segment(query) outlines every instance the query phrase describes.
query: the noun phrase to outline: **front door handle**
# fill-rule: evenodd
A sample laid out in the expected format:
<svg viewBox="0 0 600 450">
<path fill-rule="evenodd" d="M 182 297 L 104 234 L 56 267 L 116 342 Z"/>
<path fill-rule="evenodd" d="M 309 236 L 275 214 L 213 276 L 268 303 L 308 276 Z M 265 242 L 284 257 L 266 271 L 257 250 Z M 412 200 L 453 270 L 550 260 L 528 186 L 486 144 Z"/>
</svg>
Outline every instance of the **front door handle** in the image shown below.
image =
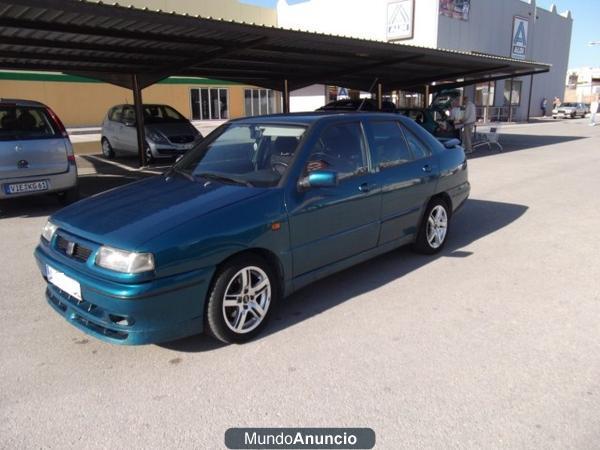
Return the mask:
<svg viewBox="0 0 600 450">
<path fill-rule="evenodd" d="M 427 164 L 423 166 L 422 170 L 426 173 L 430 173 L 432 170 L 431 166 L 428 164 Z"/>
<path fill-rule="evenodd" d="M 365 193 L 369 192 L 371 188 L 369 184 L 367 183 L 363 183 L 359 186 L 359 190 L 364 193 Z"/>
</svg>

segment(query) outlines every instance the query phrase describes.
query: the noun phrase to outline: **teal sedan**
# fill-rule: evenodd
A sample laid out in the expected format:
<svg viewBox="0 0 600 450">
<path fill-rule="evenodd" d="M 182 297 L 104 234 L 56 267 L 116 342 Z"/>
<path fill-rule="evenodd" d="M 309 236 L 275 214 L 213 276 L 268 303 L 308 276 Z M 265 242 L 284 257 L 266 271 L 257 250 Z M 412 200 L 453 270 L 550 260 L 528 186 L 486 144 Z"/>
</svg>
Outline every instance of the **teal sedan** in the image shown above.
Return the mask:
<svg viewBox="0 0 600 450">
<path fill-rule="evenodd" d="M 68 207 L 49 218 L 34 254 L 40 270 L 47 283 L 46 298 L 52 308 L 78 329 L 105 341 L 121 344 L 157 343 L 205 332 L 227 343 L 240 343 L 255 337 L 265 326 L 275 304 L 293 292 L 321 278 L 409 243 L 417 252 L 433 254 L 443 249 L 454 213 L 466 201 L 470 190 L 465 153 L 456 140 L 442 144 L 406 116 L 378 113 L 309 113 L 266 116 L 233 120 L 218 128 L 164 174 L 91 197 Z"/>
</svg>

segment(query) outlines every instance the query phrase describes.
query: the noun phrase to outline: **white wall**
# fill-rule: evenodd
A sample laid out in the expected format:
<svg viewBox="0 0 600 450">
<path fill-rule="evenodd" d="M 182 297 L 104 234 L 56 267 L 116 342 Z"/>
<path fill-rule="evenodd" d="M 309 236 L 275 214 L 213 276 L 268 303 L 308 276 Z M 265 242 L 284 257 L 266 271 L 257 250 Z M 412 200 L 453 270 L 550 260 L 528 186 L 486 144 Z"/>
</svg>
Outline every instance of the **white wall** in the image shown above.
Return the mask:
<svg viewBox="0 0 600 450">
<path fill-rule="evenodd" d="M 312 85 L 307 87 L 290 92 L 290 112 L 300 112 L 313 111 L 320 107 L 325 105 L 325 89 L 324 85 Z"/>
</svg>

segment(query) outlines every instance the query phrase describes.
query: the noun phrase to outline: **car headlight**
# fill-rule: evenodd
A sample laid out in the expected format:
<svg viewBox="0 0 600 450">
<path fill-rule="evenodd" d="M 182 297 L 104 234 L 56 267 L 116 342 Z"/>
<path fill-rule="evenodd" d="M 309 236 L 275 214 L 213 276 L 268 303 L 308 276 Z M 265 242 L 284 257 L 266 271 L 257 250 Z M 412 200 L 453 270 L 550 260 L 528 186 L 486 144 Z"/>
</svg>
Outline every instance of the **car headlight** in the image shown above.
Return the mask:
<svg viewBox="0 0 600 450">
<path fill-rule="evenodd" d="M 45 225 L 42 231 L 41 235 L 43 239 L 47 242 L 51 241 L 58 227 L 55 224 L 48 220 Z"/>
<path fill-rule="evenodd" d="M 101 246 L 98 252 L 95 261 L 96 265 L 114 271 L 124 273 L 140 273 L 154 270 L 155 267 L 153 254 L 149 253 L 140 253 L 125 251 L 105 246 Z"/>
<path fill-rule="evenodd" d="M 156 143 L 166 143 L 167 141 L 166 137 L 159 132 L 157 131 L 152 130 L 148 130 L 146 134 L 147 137 L 152 141 Z"/>
</svg>

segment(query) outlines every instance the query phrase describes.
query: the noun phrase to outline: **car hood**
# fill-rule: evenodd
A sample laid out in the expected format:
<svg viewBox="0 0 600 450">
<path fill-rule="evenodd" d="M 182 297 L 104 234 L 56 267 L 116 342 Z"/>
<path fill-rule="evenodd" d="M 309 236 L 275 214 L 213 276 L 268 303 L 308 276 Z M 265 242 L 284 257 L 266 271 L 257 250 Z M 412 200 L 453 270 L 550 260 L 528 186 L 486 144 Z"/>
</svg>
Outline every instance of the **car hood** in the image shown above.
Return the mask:
<svg viewBox="0 0 600 450">
<path fill-rule="evenodd" d="M 152 123 L 146 124 L 145 128 L 148 130 L 157 131 L 167 136 L 193 135 L 197 135 L 198 133 L 194 126 L 187 122 L 172 122 L 168 123 Z"/>
<path fill-rule="evenodd" d="M 170 177 L 160 176 L 147 179 L 105 192 L 78 202 L 60 211 L 50 219 L 66 231 L 98 243 L 129 250 L 144 250 L 142 244 L 184 223 L 216 210 L 262 194 L 268 189 L 222 184 L 215 182 L 192 181 L 177 175 Z"/>
</svg>

